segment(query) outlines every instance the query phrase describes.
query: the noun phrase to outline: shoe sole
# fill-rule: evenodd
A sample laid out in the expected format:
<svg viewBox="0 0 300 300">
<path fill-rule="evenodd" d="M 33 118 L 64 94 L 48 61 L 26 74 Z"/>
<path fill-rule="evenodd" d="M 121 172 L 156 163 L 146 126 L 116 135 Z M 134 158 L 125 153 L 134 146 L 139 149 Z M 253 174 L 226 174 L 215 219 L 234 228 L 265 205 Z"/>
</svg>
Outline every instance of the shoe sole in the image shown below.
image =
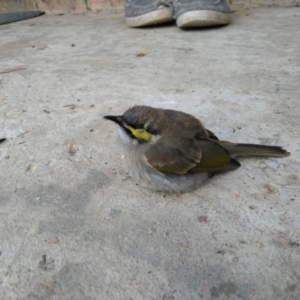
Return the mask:
<svg viewBox="0 0 300 300">
<path fill-rule="evenodd" d="M 215 11 L 200 10 L 198 11 L 190 11 L 183 14 L 178 17 L 176 21 L 177 26 L 181 28 L 201 27 L 205 27 L 221 25 L 225 25 L 230 23 L 230 14 L 228 13 L 219 12 Z"/>
<path fill-rule="evenodd" d="M 128 27 L 139 27 L 155 25 L 166 23 L 167 23 L 174 20 L 173 15 L 173 10 L 165 8 L 150 12 L 140 16 L 127 18 L 125 20 Z"/>
</svg>

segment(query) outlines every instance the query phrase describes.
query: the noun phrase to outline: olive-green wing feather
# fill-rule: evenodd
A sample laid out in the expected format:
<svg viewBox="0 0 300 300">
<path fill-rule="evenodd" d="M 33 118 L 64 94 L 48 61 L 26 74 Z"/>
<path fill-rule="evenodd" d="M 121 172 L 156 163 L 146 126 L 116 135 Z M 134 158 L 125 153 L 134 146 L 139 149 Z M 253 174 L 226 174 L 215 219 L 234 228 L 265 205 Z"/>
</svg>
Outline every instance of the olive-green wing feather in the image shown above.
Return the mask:
<svg viewBox="0 0 300 300">
<path fill-rule="evenodd" d="M 189 171 L 192 173 L 214 173 L 212 174 L 226 172 L 237 168 L 240 166 L 239 162 L 232 158 L 230 156 L 228 152 L 220 143 L 220 142 L 215 140 L 199 139 L 199 144 L 202 150 L 202 158 L 200 162 L 194 168 Z"/>
<path fill-rule="evenodd" d="M 185 139 L 181 138 L 174 140 L 162 139 L 153 145 L 147 150 L 145 154 L 149 164 L 153 167 L 159 171 L 163 173 L 169 173 L 177 175 L 183 175 L 187 173 L 198 164 L 201 160 L 202 154 L 201 147 L 195 139 Z"/>
</svg>

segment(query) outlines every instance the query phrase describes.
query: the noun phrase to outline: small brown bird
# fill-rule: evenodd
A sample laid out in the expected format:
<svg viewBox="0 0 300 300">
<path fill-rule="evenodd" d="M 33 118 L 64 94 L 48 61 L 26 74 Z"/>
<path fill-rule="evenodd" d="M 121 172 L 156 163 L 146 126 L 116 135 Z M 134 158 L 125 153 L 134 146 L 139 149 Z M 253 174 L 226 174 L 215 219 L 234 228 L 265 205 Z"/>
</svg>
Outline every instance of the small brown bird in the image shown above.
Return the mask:
<svg viewBox="0 0 300 300">
<path fill-rule="evenodd" d="M 178 193 L 191 191 L 199 187 L 203 173 L 207 173 L 211 176 L 239 168 L 240 164 L 234 157 L 241 156 L 266 156 L 283 157 L 291 155 L 288 151 L 278 146 L 233 143 L 219 140 L 214 133 L 206 129 L 198 119 L 184 112 L 166 109 L 162 109 L 145 106 L 135 106 L 130 108 L 121 116 L 107 116 L 103 118 L 113 121 L 119 125 L 119 133 L 124 146 L 126 158 L 131 174 L 140 185 L 157 191 L 172 192 Z"/>
</svg>

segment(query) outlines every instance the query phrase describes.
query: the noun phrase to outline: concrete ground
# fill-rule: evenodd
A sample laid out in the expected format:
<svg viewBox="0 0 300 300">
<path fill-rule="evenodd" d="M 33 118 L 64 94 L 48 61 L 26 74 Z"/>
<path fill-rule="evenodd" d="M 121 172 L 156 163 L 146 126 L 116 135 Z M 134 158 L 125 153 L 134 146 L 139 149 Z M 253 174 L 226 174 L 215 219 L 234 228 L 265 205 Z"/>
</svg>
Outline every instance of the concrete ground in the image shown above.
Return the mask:
<svg viewBox="0 0 300 300">
<path fill-rule="evenodd" d="M 122 14 L 110 14 L 43 17 L 0 27 L 0 38 L 0 137 L 6 137 L 6 141 L 0 144 L 1 191 L 0 200 L 0 299 L 264 299 L 300 299 L 300 218 L 299 186 L 300 46 L 300 8 L 270 9 L 235 11 L 230 27 L 185 31 L 173 25 L 142 29 L 130 29 L 125 26 Z M 137 186 L 123 165 L 122 153 L 117 145 L 117 127 L 101 117 L 107 114 L 120 114 L 135 103 L 167 108 L 174 108 L 193 114 L 221 138 L 233 141 L 282 145 L 291 151 L 291 157 L 280 159 L 239 159 L 243 166 L 234 172 L 214 177 L 193 193 L 178 195 L 156 193 Z M 145 51 L 145 57 L 136 55 Z"/>
</svg>

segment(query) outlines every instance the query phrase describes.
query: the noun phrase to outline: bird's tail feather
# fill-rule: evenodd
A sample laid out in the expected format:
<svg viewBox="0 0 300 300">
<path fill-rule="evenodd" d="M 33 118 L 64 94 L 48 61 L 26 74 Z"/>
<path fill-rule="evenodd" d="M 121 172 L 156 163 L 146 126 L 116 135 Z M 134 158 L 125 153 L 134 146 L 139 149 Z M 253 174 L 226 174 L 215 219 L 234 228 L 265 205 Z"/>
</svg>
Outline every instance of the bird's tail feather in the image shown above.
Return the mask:
<svg viewBox="0 0 300 300">
<path fill-rule="evenodd" d="M 228 142 L 221 142 L 221 143 L 229 153 L 232 157 L 241 156 L 266 156 L 281 157 L 285 157 L 290 155 L 290 152 L 283 148 L 279 146 L 272 146 L 253 144 L 236 144 Z"/>
</svg>

